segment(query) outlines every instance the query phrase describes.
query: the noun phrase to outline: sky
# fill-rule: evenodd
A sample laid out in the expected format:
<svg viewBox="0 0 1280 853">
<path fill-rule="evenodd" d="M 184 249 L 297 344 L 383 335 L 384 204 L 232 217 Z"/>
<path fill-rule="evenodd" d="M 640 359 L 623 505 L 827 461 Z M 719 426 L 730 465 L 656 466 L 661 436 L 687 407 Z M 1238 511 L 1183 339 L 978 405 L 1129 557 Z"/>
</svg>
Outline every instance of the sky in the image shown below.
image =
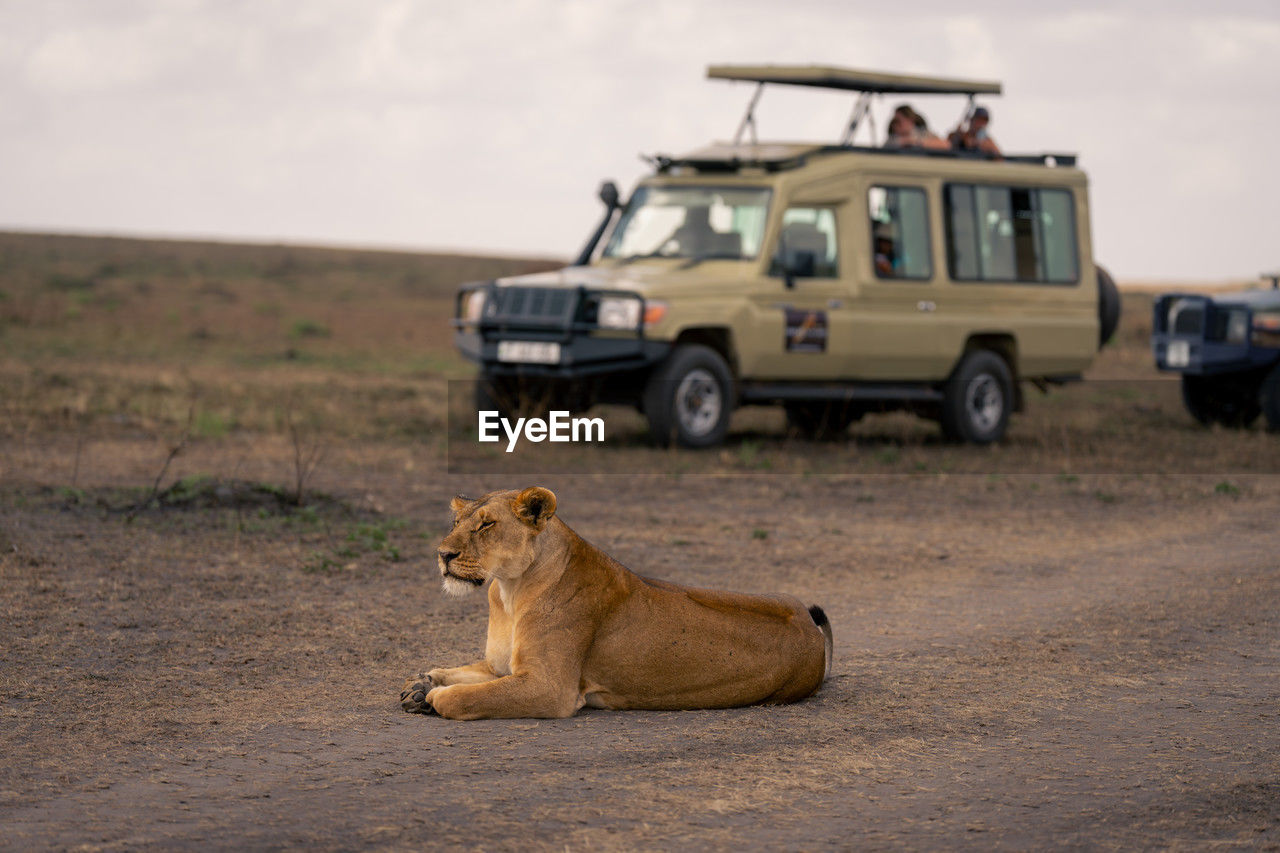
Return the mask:
<svg viewBox="0 0 1280 853">
<path fill-rule="evenodd" d="M 705 66 L 720 63 L 802 63 L 1001 80 L 1006 94 L 989 99 L 993 134 L 1006 151 L 1076 151 L 1090 179 L 1095 256 L 1122 280 L 1245 281 L 1280 265 L 1280 49 L 1280 3 L 1256 2 L 895 3 L 737 0 L 469 0 L 39 0 L 0 0 L 0 229 L 193 237 L 572 257 L 601 216 L 595 188 L 608 177 L 627 190 L 648 171 L 640 153 L 681 153 L 733 135 L 751 90 L 750 84 L 707 80 Z M 849 94 L 772 86 L 757 111 L 761 139 L 836 140 L 853 104 Z M 935 129 L 948 131 L 963 109 L 960 99 L 914 98 Z M 899 97 L 877 103 L 878 128 Z"/>
</svg>

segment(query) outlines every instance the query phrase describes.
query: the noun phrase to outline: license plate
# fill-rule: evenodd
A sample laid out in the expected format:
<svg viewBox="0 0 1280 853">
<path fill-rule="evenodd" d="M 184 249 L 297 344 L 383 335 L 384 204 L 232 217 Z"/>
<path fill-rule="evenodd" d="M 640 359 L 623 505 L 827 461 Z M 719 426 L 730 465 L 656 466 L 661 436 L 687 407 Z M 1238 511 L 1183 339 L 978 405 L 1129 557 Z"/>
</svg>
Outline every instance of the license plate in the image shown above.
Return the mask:
<svg viewBox="0 0 1280 853">
<path fill-rule="evenodd" d="M 1166 354 L 1166 364 L 1170 367 L 1187 367 L 1190 361 L 1190 345 L 1188 341 L 1180 340 L 1173 340 L 1168 343 Z"/>
<path fill-rule="evenodd" d="M 519 363 L 559 364 L 561 351 L 559 342 L 525 341 L 506 340 L 498 342 L 497 354 L 498 360 L 504 362 Z"/>
</svg>

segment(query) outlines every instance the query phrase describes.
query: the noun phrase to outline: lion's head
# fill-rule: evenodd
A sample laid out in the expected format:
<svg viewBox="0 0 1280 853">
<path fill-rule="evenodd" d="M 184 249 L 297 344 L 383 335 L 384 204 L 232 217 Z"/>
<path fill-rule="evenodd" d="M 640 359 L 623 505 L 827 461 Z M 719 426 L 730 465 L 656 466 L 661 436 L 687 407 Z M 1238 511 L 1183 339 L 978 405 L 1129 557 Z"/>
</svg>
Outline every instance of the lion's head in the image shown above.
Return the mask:
<svg viewBox="0 0 1280 853">
<path fill-rule="evenodd" d="M 438 546 L 438 565 L 443 577 L 445 592 L 461 595 L 480 587 L 490 578 L 513 579 L 519 577 L 532 563 L 536 555 L 536 539 L 554 515 L 556 508 L 556 496 L 546 488 L 533 486 L 518 492 L 513 490 L 493 492 L 474 500 L 459 496 L 450 501 L 454 516 L 452 529 Z"/>
</svg>

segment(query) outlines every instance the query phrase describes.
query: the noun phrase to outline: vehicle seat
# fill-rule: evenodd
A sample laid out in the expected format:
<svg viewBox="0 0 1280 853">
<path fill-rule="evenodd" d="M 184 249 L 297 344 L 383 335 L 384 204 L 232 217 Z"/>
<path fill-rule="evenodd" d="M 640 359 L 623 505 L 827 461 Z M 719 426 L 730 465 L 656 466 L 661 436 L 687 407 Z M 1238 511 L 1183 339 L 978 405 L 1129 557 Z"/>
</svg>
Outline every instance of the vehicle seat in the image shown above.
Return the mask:
<svg viewBox="0 0 1280 853">
<path fill-rule="evenodd" d="M 742 235 L 734 231 L 723 233 L 713 231 L 710 238 L 707 242 L 707 250 L 704 254 L 719 258 L 731 258 L 742 257 Z"/>
<path fill-rule="evenodd" d="M 815 275 L 813 271 L 827 258 L 828 236 L 814 224 L 805 222 L 793 222 L 784 226 L 781 237 L 781 247 L 784 252 L 784 262 L 787 268 L 800 275 Z"/>
</svg>

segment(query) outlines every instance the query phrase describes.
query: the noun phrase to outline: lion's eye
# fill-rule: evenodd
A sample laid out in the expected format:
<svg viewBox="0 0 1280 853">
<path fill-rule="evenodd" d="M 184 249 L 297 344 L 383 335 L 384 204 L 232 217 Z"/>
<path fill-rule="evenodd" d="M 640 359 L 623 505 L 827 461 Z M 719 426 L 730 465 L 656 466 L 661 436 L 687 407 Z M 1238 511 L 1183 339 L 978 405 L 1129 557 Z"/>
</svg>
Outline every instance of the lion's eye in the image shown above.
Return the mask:
<svg viewBox="0 0 1280 853">
<path fill-rule="evenodd" d="M 493 526 L 496 522 L 493 520 L 488 520 L 483 522 L 476 528 L 476 532 L 481 532 Z"/>
</svg>

